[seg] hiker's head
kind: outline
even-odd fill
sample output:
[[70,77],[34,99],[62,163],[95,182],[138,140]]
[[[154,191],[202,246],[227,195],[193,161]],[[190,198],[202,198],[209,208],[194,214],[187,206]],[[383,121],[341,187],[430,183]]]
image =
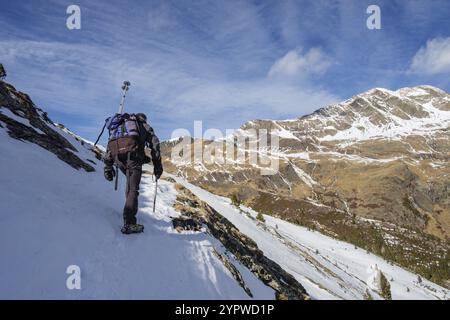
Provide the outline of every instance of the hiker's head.
[[142,122],[146,122],[147,120],[147,116],[143,113],[137,113],[136,116],[137,119]]

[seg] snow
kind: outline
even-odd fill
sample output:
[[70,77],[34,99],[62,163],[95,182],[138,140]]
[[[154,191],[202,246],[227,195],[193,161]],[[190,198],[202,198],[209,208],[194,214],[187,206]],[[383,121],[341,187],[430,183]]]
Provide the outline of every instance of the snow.
[[[176,197],[176,191],[171,183],[162,180],[159,186],[156,213],[152,212],[154,185],[149,176],[144,176],[142,183],[138,219],[146,228],[144,234],[125,236],[120,233],[122,218],[121,210],[124,203],[124,175],[120,178],[118,191],[114,193],[113,184],[103,179],[102,166],[88,149],[84,148],[66,133],[66,137],[77,147],[80,158],[89,159],[97,163],[95,173],[75,170],[51,153],[34,144],[11,139],[4,128],[0,128],[0,142],[2,149],[0,156],[0,197],[2,204],[2,213],[0,217],[0,299],[199,299],[249,299],[249,297],[219,260],[213,253],[214,246],[220,253],[225,251],[219,242],[207,233],[176,233],[172,227],[171,217],[179,214],[172,207]],[[243,278],[256,299],[274,299],[274,291],[266,286],[244,267],[229,257],[242,274]],[[66,270],[69,265],[78,265],[81,269],[81,290],[67,290],[66,285],[67,276]]]
[[368,268],[367,272],[369,275],[366,282],[369,288],[378,292],[382,290],[381,285],[381,271],[375,263],[374,265],[372,265]]
[[1,113],[10,118],[24,125],[32,128],[40,134],[46,134],[39,129],[31,125],[28,119],[21,117],[17,115],[10,111],[11,110],[5,107],[0,107],[0,113]]
[[172,142],[176,142],[185,138],[190,139],[192,138],[189,136],[175,136],[171,138],[163,141],[164,142],[170,143]]
[[[63,136],[68,140],[69,140],[72,145],[77,145],[77,138],[79,140],[78,141],[82,141],[85,143],[84,147],[88,150],[93,150],[94,148],[94,142],[86,139],[76,134],[69,129],[60,124],[56,123],[53,124],[57,127],[53,129],[57,131],[58,131],[59,134]],[[105,147],[97,143],[96,147],[102,151],[106,151]],[[91,155],[91,153],[88,154]]]
[[306,184],[310,187],[312,188],[313,185],[318,183],[314,180],[313,180],[311,176],[310,176],[305,172],[294,164],[295,163],[290,162],[291,165],[298,177]]
[[267,257],[275,261],[285,270],[290,273],[302,284],[313,299],[363,299],[368,289],[373,298],[378,299],[382,298],[376,292],[373,272],[367,272],[375,265],[386,277],[390,282],[393,299],[450,299],[450,291],[426,280],[419,284],[416,275],[398,266],[391,264],[379,257],[353,245],[332,238],[268,215],[264,215],[266,222],[262,223],[255,219],[256,212],[243,206],[241,208],[247,215],[231,205],[229,199],[214,195],[177,177],[173,177],[229,220],[242,232],[254,240]]
[[[422,110],[427,112],[429,115],[421,118],[412,116],[410,119],[403,119],[389,112],[376,108],[377,111],[382,114],[384,118],[389,119],[389,123],[384,125],[377,125],[371,122],[368,117],[360,116],[353,120],[350,128],[338,131],[333,135],[328,135],[318,139],[321,141],[337,141],[342,140],[359,141],[363,141],[375,138],[391,138],[415,134],[424,135],[428,135],[434,131],[448,128],[450,125],[450,111],[441,110],[433,105],[432,101],[419,105]],[[390,92],[391,95],[398,95],[399,98],[404,100],[415,95],[420,95],[423,90],[419,89],[408,93],[407,97],[404,91]],[[369,100],[363,97],[366,102],[372,104]]]
[[[292,153],[280,153],[280,155],[290,158],[294,158],[304,160],[310,160],[310,152],[296,152]],[[278,155],[274,153],[273,153],[271,154]]]
[[277,135],[282,138],[286,139],[290,139],[300,141],[302,141],[291,132],[282,127],[281,125],[274,121],[271,122],[279,128],[275,131],[276,130],[272,130],[271,134]]
[[404,95],[410,97],[425,96],[430,94],[429,92],[424,89],[427,89],[436,92],[439,94],[446,94],[446,92],[436,87],[429,85],[420,85],[422,86],[412,87],[407,87],[399,89],[398,92],[402,95]]

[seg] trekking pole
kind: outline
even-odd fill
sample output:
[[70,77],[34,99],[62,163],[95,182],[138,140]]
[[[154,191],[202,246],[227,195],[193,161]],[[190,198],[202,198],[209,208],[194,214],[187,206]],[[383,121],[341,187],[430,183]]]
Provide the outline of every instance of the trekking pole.
[[123,84],[122,88],[123,92],[121,100],[119,107],[119,112],[117,113],[121,114],[123,113],[125,97],[126,97],[126,94],[129,89],[130,85],[131,85],[129,81],[124,81]]
[[158,179],[156,179],[155,190],[154,198],[153,207],[153,213],[155,212],[156,200],[157,195],[158,183]]

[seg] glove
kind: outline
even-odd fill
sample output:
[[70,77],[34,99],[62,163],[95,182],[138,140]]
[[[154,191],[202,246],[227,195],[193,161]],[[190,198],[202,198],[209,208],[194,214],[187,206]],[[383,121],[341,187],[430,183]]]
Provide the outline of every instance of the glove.
[[116,173],[115,172],[114,168],[110,166],[105,166],[104,169],[104,176],[106,180],[111,181],[114,179]]
[[163,172],[162,166],[155,166],[154,169],[154,174],[157,180],[160,178]]
[[145,164],[150,163],[152,159],[146,155],[144,155],[144,162],[143,163]]

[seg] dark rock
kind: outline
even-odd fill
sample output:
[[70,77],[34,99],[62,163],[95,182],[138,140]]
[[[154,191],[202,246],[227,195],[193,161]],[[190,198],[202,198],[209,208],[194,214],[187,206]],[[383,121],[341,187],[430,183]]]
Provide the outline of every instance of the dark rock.
[[176,182],[173,178],[169,177],[166,177],[165,180],[172,183],[176,183]]
[[195,231],[201,231],[202,223],[196,219],[191,218],[179,217],[180,218],[175,218],[172,220],[173,226],[176,230],[180,232],[184,230]]
[[2,79],[6,78],[7,74],[5,69],[3,65],[4,64],[0,64],[0,79]]
[[27,119],[31,126],[23,124],[1,113],[0,114],[0,121],[4,123],[8,131],[9,136],[15,139],[28,141],[34,143],[47,150],[53,153],[60,159],[76,169],[83,169],[88,172],[96,171],[93,167],[82,160],[72,152],[77,152],[77,149],[62,136],[52,129],[53,123],[44,112],[35,106],[28,95],[18,91],[12,86],[4,82],[0,82],[0,107],[9,109],[15,116]]
[[246,284],[241,274],[238,270],[225,255],[220,254],[217,250],[214,249],[214,253],[227,269],[229,270],[233,277],[239,284],[250,297],[254,297],[250,289]]

